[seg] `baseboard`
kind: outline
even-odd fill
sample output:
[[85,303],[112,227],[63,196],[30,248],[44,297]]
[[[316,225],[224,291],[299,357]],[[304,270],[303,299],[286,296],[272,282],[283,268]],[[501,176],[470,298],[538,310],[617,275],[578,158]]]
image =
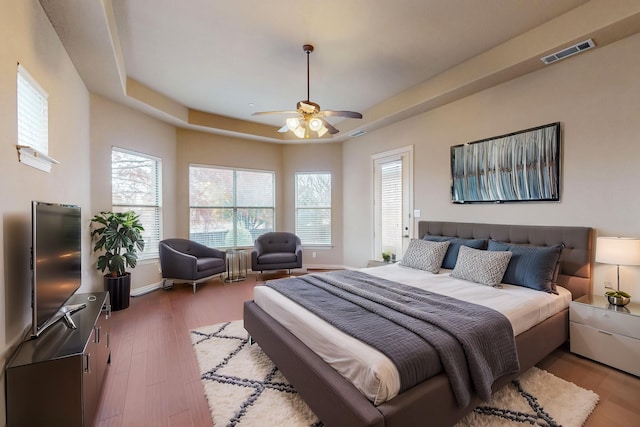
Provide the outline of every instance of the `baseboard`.
[[158,283],[153,283],[145,286],[133,289],[129,292],[131,297],[136,297],[141,296],[154,291],[158,289],[162,289],[162,282],[156,282]]

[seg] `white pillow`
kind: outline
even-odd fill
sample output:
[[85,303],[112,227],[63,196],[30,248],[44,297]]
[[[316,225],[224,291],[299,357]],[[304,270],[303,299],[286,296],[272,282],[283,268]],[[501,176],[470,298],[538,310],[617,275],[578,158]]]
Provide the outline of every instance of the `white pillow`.
[[452,277],[471,281],[491,286],[495,286],[501,283],[503,277],[508,266],[512,253],[508,251],[488,251],[475,249],[465,246],[461,246],[455,267],[451,273]]
[[449,241],[443,242],[435,242],[418,239],[412,239],[410,242],[401,262],[400,265],[426,271],[437,274],[440,270],[446,252],[449,245]]

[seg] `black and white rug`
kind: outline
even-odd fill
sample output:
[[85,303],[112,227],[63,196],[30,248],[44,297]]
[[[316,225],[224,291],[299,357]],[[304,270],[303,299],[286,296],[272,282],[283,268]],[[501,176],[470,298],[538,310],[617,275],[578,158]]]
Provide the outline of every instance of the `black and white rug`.
[[[250,346],[242,321],[234,321],[200,328],[191,332],[191,338],[200,369],[202,381],[211,412],[214,426],[322,426],[322,424],[280,372],[256,344]],[[598,395],[537,368],[532,368],[508,386],[495,393],[490,401],[480,406],[458,423],[456,427],[471,426],[522,426],[526,425],[576,427],[582,426],[598,401]]]

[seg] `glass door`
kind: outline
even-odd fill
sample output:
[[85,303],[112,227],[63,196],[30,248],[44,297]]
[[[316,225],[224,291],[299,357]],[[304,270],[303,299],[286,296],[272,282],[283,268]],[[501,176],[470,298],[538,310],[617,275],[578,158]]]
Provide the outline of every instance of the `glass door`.
[[374,248],[373,259],[382,260],[388,256],[392,261],[401,258],[405,251],[412,233],[413,222],[411,217],[412,195],[412,175],[411,171],[412,159],[412,147],[383,153],[373,156],[374,202]]

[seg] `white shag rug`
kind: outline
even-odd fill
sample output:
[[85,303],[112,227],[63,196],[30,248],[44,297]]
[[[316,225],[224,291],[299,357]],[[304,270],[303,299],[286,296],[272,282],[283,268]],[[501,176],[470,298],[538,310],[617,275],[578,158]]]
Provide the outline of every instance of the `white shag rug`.
[[[208,401],[214,426],[280,426],[284,427],[313,426],[323,426],[320,421],[257,344],[249,345],[247,333],[240,320],[200,328],[191,332],[191,338],[199,366],[206,397]],[[481,405],[459,422],[455,427],[478,426],[518,426],[533,425],[555,427],[581,427],[600,399],[597,394],[534,367],[493,395],[491,401]]]

